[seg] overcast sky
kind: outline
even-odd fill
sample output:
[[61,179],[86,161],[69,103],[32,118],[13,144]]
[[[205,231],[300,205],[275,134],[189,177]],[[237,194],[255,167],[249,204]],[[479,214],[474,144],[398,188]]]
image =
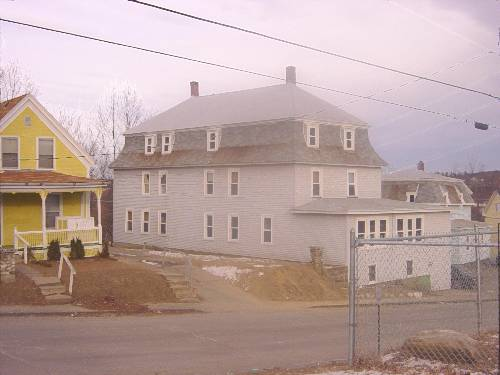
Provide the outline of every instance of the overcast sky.
[[[496,125],[497,129],[479,131],[461,121],[449,121],[442,117],[407,110],[365,100],[351,103],[352,97],[314,89],[306,89],[370,123],[370,135],[376,149],[394,170],[412,166],[421,158],[431,170],[463,169],[469,159],[478,159],[488,169],[500,169],[500,101],[421,81],[398,87],[413,80],[406,77],[174,15],[124,1],[53,1],[0,0],[0,16],[122,42],[284,77],[285,65],[296,65],[299,81],[367,95],[394,88],[379,98],[454,114],[467,118]],[[385,1],[381,0],[339,1],[248,0],[172,1],[147,0],[164,6],[248,28],[332,51],[423,75],[434,75],[439,79],[500,95],[500,54],[498,45],[500,21],[500,0]],[[60,108],[91,113],[99,99],[110,86],[125,83],[134,87],[154,113],[164,110],[189,97],[189,80],[199,80],[201,95],[277,84],[273,80],[98,43],[31,29],[2,22],[0,26],[1,38],[1,62],[16,61],[32,78],[39,90],[39,99],[49,110],[56,111]]]

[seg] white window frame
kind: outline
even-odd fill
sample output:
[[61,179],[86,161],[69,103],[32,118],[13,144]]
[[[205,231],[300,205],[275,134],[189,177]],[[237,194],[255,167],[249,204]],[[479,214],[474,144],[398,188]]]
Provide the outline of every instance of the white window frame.
[[[163,155],[172,153],[173,149],[174,142],[174,138],[175,136],[173,132],[171,133],[165,133],[161,135],[162,143],[161,150],[161,154]],[[168,150],[166,152],[165,147],[166,146],[168,146]],[[166,142],[166,139],[168,136],[169,142]]]
[[[263,214],[265,215],[261,215],[261,244],[268,245],[272,245],[273,243],[274,238],[273,227],[273,216],[271,215]],[[271,226],[270,230],[265,230],[264,225],[265,219],[267,219],[267,218],[271,219]],[[264,239],[265,237],[264,232],[266,231],[270,231],[271,235],[271,241],[269,242],[265,242]]]
[[[240,237],[240,219],[239,215],[233,214],[229,214],[228,217],[228,241],[232,242],[236,242],[239,241]],[[232,218],[233,218],[236,217],[238,221],[238,223],[237,227],[233,227],[232,224]],[[232,238],[232,232],[233,228],[236,228],[237,232],[237,237],[236,239]]]
[[[207,151],[210,152],[214,152],[218,150],[220,142],[220,129],[209,129],[208,131],[207,129],[206,139]],[[214,148],[212,148],[211,149],[210,144],[212,142],[210,139],[211,134],[215,134],[215,138],[213,142],[215,142]]]
[[[378,234],[378,238],[386,238],[387,236],[388,227],[388,223],[389,221],[385,218],[379,218],[378,221],[378,229],[379,227]],[[381,225],[380,225],[382,221],[385,221],[385,231],[381,231]],[[384,234],[384,236],[383,237],[380,235]]]
[[[56,168],[56,139],[53,137],[36,137],[36,169],[39,170],[55,170]],[[40,159],[39,150],[39,141],[41,140],[51,140],[53,145],[52,160],[52,168],[41,168],[39,164]]]
[[[322,197],[323,195],[323,176],[322,169],[316,168],[312,168],[311,171],[311,197],[315,198]],[[316,184],[320,185],[319,186],[319,194],[317,195],[314,194],[314,185]],[[314,175],[317,171],[319,180],[318,183],[314,183]]]
[[[344,150],[353,151],[355,150],[355,128],[349,127],[343,127],[343,144]],[[347,133],[351,133],[351,139],[350,137],[351,145],[349,148],[347,144],[348,139],[347,137]]]
[[[124,229],[125,233],[133,233],[133,226],[134,228],[133,219],[133,209],[129,208],[126,208],[125,211],[125,225]],[[129,231],[128,226],[129,221],[128,217],[128,213],[130,212],[131,213],[131,217],[130,221],[131,225],[131,229]]]
[[[308,147],[315,148],[319,148],[319,125],[307,125],[306,128],[306,142]],[[310,132],[312,128],[313,129],[315,130],[315,135],[313,136],[312,137]],[[315,140],[315,144],[311,144],[311,138],[314,138]]]
[[[204,195],[207,196],[214,196],[215,194],[215,170],[210,169],[206,169],[205,171],[204,169]],[[213,177],[212,184],[212,192],[210,195],[208,192],[208,174],[211,173]]]
[[[148,171],[143,171],[141,177],[141,187],[142,195],[148,196],[151,195],[151,173]],[[148,184],[149,190],[150,191],[146,192],[145,187],[146,185],[144,179],[145,175],[148,175],[149,177],[149,182]]]
[[[168,223],[167,225],[168,217],[167,210],[159,210],[158,213],[158,225],[157,232],[158,230],[158,235],[162,236],[166,236],[168,232]],[[162,223],[161,216],[163,214],[165,214],[165,223],[164,221],[165,227],[165,233],[162,233],[161,231],[161,227]]]
[[[203,238],[206,240],[214,240],[215,236],[215,217],[213,213],[211,212],[207,212],[205,213],[204,214],[204,219],[203,234]],[[208,237],[207,228],[208,230],[208,222],[207,217],[210,216],[212,217],[212,226],[211,224],[212,232],[212,236],[210,237]]]
[[[371,218],[367,220],[368,226],[367,224],[368,234],[368,238],[372,239],[377,237],[377,220],[373,218]],[[371,225],[372,221],[374,224],[374,229],[372,232],[371,228],[372,229]],[[366,231],[366,227],[365,225],[365,229]]]
[[[405,237],[405,228],[406,230],[405,223],[405,218],[396,218],[396,225],[395,227],[396,237]],[[400,221],[401,219],[403,224],[401,229],[400,231],[398,227],[398,223],[399,219]],[[401,234],[401,235],[398,234],[402,233]]]
[[[18,170],[21,168],[20,161],[20,137],[18,136],[0,136],[0,169],[11,170]],[[16,139],[17,141],[17,167],[3,167],[2,152],[2,140],[3,138],[10,139]]]
[[[155,153],[156,141],[156,135],[145,135],[144,138],[144,151],[145,155],[152,155]],[[151,144],[148,144],[149,139],[151,142]],[[148,149],[150,146],[151,150],[149,152]]]
[[[347,197],[358,197],[358,192],[357,185],[358,187],[357,180],[357,171],[353,169],[348,169],[347,172]],[[352,172],[354,175],[354,182],[351,184],[349,181],[349,176]],[[353,185],[354,187],[354,195],[350,195],[350,186]]]
[[[232,168],[228,169],[228,196],[231,197],[238,197],[240,194],[240,170],[236,168]],[[238,175],[238,179],[236,183],[233,183],[232,180],[232,173],[234,173],[235,171]],[[236,184],[237,188],[237,194],[232,194],[232,185],[235,184]]]
[[[416,192],[406,192],[407,200],[407,202],[411,203],[415,203],[416,197]],[[413,201],[411,201],[411,197],[413,196]]]
[[[366,239],[367,237],[367,220],[363,219],[359,219],[357,220],[356,221],[356,238]],[[364,228],[363,237],[360,237],[359,227],[359,223],[363,222]]]
[[[419,237],[423,235],[424,233],[424,218],[421,216],[417,216],[414,221],[415,221],[414,230],[416,238],[417,237]],[[417,220],[420,219],[420,228],[421,229],[417,228]]]
[[[377,281],[377,273],[376,264],[372,264],[368,265],[368,283],[371,284],[376,283]],[[372,281],[370,278],[370,270],[373,266],[374,273],[373,271],[374,277]]]
[[407,218],[405,219],[406,227],[406,236],[409,237],[413,237],[415,229],[414,220],[413,216],[412,218]]
[[[166,170],[160,170],[158,174],[158,195],[163,196],[168,194],[168,171]],[[165,191],[163,194],[162,190],[162,187],[163,185],[161,181],[163,176],[165,176]]]
[[[141,212],[141,228],[140,232],[143,234],[149,234],[151,231],[151,210],[149,209],[143,209]],[[144,219],[144,215],[147,211],[148,215],[148,221],[145,221]],[[148,231],[145,231],[144,228],[144,224],[146,224],[147,222],[148,227]]]

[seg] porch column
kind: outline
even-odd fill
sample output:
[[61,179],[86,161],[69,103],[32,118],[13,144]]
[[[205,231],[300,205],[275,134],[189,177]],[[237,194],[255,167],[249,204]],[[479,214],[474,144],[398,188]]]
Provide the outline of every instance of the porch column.
[[102,189],[96,189],[94,192],[96,196],[97,204],[97,220],[99,231],[99,243],[102,244],[102,233],[101,214],[101,203],[102,193]]
[[47,191],[43,190],[39,192],[42,202],[42,230],[42,242],[44,247],[48,246],[47,245],[46,226],[46,200],[48,193]]

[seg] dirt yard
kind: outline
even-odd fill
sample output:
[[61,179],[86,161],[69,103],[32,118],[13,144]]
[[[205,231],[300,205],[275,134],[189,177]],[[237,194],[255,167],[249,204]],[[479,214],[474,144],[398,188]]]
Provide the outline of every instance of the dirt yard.
[[6,284],[4,283],[0,283],[0,305],[42,305],[46,303],[40,291],[31,280],[19,272],[16,272],[16,278],[15,282]]
[[[149,271],[145,266],[128,264],[112,259],[105,259],[96,257],[72,261],[77,273],[74,279],[73,294],[73,304],[95,309],[135,311],[144,311],[148,310],[142,305],[148,303],[175,302],[175,297],[166,280],[160,275]],[[57,275],[58,262],[49,262],[49,267],[41,265],[33,264],[32,266],[47,275]],[[69,285],[69,272],[68,267],[64,266],[63,279],[65,285]]]

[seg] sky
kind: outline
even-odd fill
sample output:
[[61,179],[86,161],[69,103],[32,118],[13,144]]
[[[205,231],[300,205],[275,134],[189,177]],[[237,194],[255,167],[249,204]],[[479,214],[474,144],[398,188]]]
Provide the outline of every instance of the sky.
[[[485,170],[500,169],[500,101],[377,69],[149,8],[123,0],[93,1],[58,1],[0,0],[0,17],[56,28],[283,77],[287,65],[297,66],[297,80],[378,98],[456,115],[459,121],[366,100],[353,101],[352,97],[312,88],[305,89],[357,116],[370,125],[370,137],[376,150],[389,164],[389,169],[396,170],[414,167],[419,160],[424,160],[427,170],[464,170],[472,160],[482,164]],[[175,1],[145,0],[152,3],[280,37],[342,54],[484,91],[500,96],[500,49],[499,44],[500,0],[423,0],[419,1],[391,0],[267,0],[193,0]],[[113,86],[126,84],[134,87],[152,113],[161,112],[188,98],[190,80],[200,81],[200,95],[272,85],[280,82],[270,79],[70,37],[0,22],[0,63],[15,62],[31,77],[38,89],[38,99],[53,113],[61,109],[91,115],[100,99]],[[471,120],[497,126],[487,131],[474,130]]]

